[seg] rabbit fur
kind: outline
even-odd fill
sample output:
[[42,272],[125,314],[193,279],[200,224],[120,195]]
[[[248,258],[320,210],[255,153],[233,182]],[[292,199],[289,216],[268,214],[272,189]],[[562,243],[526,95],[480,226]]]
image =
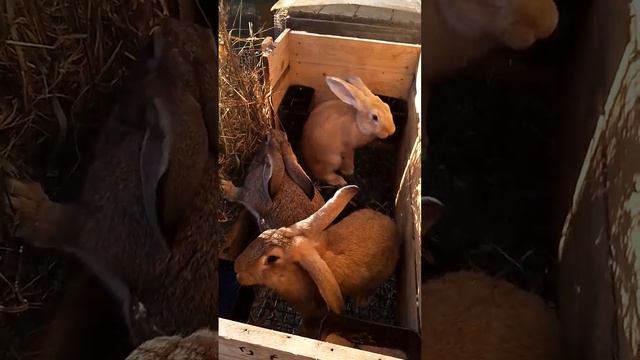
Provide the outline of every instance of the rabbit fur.
[[228,200],[242,203],[255,217],[261,231],[273,228],[288,226],[306,218],[317,210],[324,204],[324,200],[308,176],[298,162],[284,131],[272,128],[267,135],[266,139],[253,158],[242,187],[235,187],[231,181],[225,180],[221,181],[223,196]]
[[[560,325],[555,313],[535,294],[527,292],[506,281],[493,278],[483,273],[467,271],[447,273],[442,277],[424,282],[421,287],[422,359],[437,360],[443,359],[452,360],[483,359],[500,360],[522,359],[527,360],[547,360],[564,359],[562,351]],[[439,200],[429,197],[422,197],[423,215],[423,235],[440,219],[444,206]]]
[[96,157],[86,177],[80,202],[64,204],[51,201],[38,183],[11,178],[7,180],[9,195],[5,205],[14,211],[18,223],[17,236],[36,246],[61,249],[75,254],[103,280],[122,303],[133,346],[159,335],[187,334],[207,326],[217,329],[217,241],[220,236],[219,227],[215,220],[218,200],[216,170],[217,159],[211,156],[202,106],[179,80],[175,72],[181,60],[160,33],[155,35],[130,84],[131,90],[107,120],[96,146]]
[[363,146],[378,138],[383,139],[394,134],[396,129],[389,106],[371,92],[359,77],[352,75],[345,80],[330,76],[325,77],[326,82],[330,89],[339,99],[323,102],[314,108],[304,126],[301,143],[303,158],[307,167],[314,176],[329,184],[343,186],[347,184],[344,178],[336,173],[337,169],[344,175],[352,175],[354,171],[354,156],[355,149]]
[[218,360],[218,338],[217,331],[212,331],[206,328],[197,331],[187,337],[173,336],[164,336],[155,338],[147,341],[134,350],[125,360]]
[[472,359],[477,360],[489,359],[494,360],[520,359],[525,360],[547,360],[564,359],[562,351],[560,325],[555,313],[537,295],[522,290],[504,280],[495,279],[485,274],[467,271],[461,271],[447,274],[440,278],[428,281],[422,285],[422,359],[439,360],[439,359],[460,360]]
[[275,292],[302,314],[303,320],[301,334],[317,338],[319,321],[327,314],[327,308],[339,314],[344,308],[343,295],[355,296],[359,305],[364,304],[373,291],[392,275],[398,260],[400,243],[397,238],[395,222],[389,217],[371,209],[360,209],[350,214],[335,225],[330,225],[358,191],[357,186],[347,186],[338,190],[330,200],[311,216],[288,227],[267,230],[251,243],[237,258],[234,265],[240,285],[264,285],[275,290]]
[[423,57],[425,75],[428,82],[442,78],[484,56],[494,49],[505,48],[520,50],[530,47],[534,42],[549,37],[554,31],[557,25],[559,16],[554,0],[428,0],[423,4],[423,12],[425,16],[423,45],[429,56]]

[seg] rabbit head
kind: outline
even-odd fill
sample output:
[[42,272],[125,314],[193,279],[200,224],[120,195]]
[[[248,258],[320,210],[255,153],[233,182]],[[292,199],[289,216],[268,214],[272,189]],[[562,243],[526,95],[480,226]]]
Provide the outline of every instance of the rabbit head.
[[548,37],[556,28],[559,16],[555,3],[551,0],[473,0],[455,1],[439,0],[440,7],[449,24],[455,28],[459,33],[469,37],[476,37],[480,35],[486,35],[494,38],[505,46],[518,50],[530,47],[536,40]]
[[287,228],[271,229],[264,232],[247,247],[236,259],[235,266],[238,281],[243,285],[265,285],[273,289],[281,296],[295,307],[299,304],[303,304],[317,295],[312,291],[315,287],[330,309],[338,314],[344,309],[344,301],[340,287],[334,275],[315,247],[322,242],[321,234],[335,219],[357,193],[359,187],[351,185],[339,189],[330,200],[321,207],[317,212]]
[[276,197],[282,192],[293,191],[288,187],[295,186],[302,190],[303,195],[301,201],[312,202],[318,195],[313,183],[298,162],[285,133],[277,129],[271,129],[267,134],[265,141],[258,149],[251,162],[242,188],[234,188],[228,181],[225,190],[225,197],[229,200],[241,202],[253,214],[262,230],[277,226],[288,225],[271,219]]
[[346,81],[333,76],[328,76],[324,79],[331,91],[342,101],[354,107],[357,111],[356,119],[359,130],[364,134],[369,135],[374,135],[379,138],[383,139],[394,134],[396,129],[390,109],[389,105],[384,102],[377,96],[372,93],[359,77],[351,75]]

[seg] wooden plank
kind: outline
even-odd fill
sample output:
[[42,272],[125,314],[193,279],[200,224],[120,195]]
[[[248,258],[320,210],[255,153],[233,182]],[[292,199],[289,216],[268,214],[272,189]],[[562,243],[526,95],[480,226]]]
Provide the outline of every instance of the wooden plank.
[[245,359],[310,360],[314,359],[329,360],[343,360],[347,359],[362,360],[398,360],[397,358],[368,352],[288,334],[258,327],[225,319],[219,317],[219,353],[220,359],[231,360]]
[[356,5],[327,5],[318,13],[324,15],[335,16],[354,17],[356,12],[360,6]]
[[277,109],[289,85],[290,60],[289,53],[289,44],[290,42],[289,29],[285,29],[274,42],[274,49],[269,53],[263,55],[266,63],[267,78],[269,79],[269,85],[271,93],[273,112],[276,117],[277,115]]
[[412,24],[420,24],[421,22],[421,14],[403,11],[394,10],[391,22],[393,23]]
[[391,9],[420,13],[421,11],[421,0],[279,0],[271,9],[272,11],[277,9],[297,7],[308,6],[331,5],[341,4],[344,5],[357,5],[377,7]]
[[379,21],[391,21],[393,14],[394,10],[390,9],[380,8],[369,6],[360,6],[357,10],[355,14],[356,17]]
[[[640,62],[637,57],[640,48],[636,40],[636,28],[633,19],[630,23],[630,40],[620,61],[604,107],[604,112],[600,116],[576,184],[572,205],[567,215],[560,244],[559,285],[560,314],[564,327],[565,341],[571,358],[592,360],[608,358],[633,359],[640,357],[640,293],[639,289],[640,261],[640,100]],[[584,114],[580,114],[580,123],[585,123]],[[600,2],[599,5],[609,7],[610,3]]]
[[616,304],[618,323],[617,335],[618,359],[630,359],[640,357],[640,96],[640,61],[635,61],[629,67],[626,78],[618,92],[603,135],[606,146],[606,176],[607,180],[606,193],[611,245],[611,266],[617,290]]
[[365,69],[386,72],[392,72],[409,75],[414,75],[420,53],[420,45],[403,44],[385,41],[366,39],[357,39],[328,35],[314,34],[296,31],[290,31],[290,45],[289,50],[291,62],[332,65],[342,67],[347,66],[359,69]]
[[289,52],[289,46],[290,42],[289,29],[285,29],[273,43],[273,50],[269,53],[263,55],[267,62],[268,76],[269,82],[272,87],[275,85],[289,66],[290,59]]
[[421,35],[419,24],[410,24],[407,26],[397,26],[397,24],[390,26],[371,24],[367,24],[352,22],[345,22],[329,20],[298,17],[292,15],[287,18],[287,27],[293,30],[301,30],[319,34],[371,39],[381,40],[385,41],[416,44],[420,43]]
[[420,92],[418,87],[412,87],[413,89],[408,99],[408,117],[401,145],[398,152],[397,183],[395,188],[398,189],[395,201],[395,219],[398,226],[403,243],[399,278],[398,301],[398,319],[401,326],[409,328],[420,333],[420,299],[419,292],[421,281],[421,250],[420,227],[421,205],[420,201],[421,189],[421,117],[418,109]]
[[321,5],[317,6],[308,6],[298,7],[292,8],[288,10],[288,15],[291,16],[296,16],[296,14],[319,14],[324,7],[324,5]]
[[613,340],[611,331],[614,327],[614,289],[608,262],[609,243],[607,233],[608,225],[606,221],[606,203],[604,197],[602,172],[604,165],[601,145],[594,148],[583,186],[583,195],[578,201],[571,218],[565,229],[565,239],[559,264],[558,289],[558,303],[560,319],[563,325],[567,350],[572,355],[571,359],[583,359],[592,360],[613,358]]

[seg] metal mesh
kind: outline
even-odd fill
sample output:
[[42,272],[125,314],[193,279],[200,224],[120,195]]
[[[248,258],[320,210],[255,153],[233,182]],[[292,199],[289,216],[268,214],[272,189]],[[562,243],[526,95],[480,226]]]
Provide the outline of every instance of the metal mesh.
[[[301,321],[301,316],[282,299],[271,290],[267,288],[257,288],[255,299],[251,309],[248,323],[254,325],[294,334]],[[364,320],[373,321],[390,325],[398,325],[395,323],[396,301],[396,281],[395,276],[388,280],[376,290],[368,305],[363,307],[356,307],[353,299],[348,298],[346,301],[346,308],[345,315]]]

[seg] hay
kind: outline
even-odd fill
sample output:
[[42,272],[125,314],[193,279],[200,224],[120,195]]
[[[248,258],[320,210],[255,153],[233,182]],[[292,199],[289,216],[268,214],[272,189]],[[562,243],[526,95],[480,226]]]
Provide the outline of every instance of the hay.
[[[109,111],[109,95],[118,85],[127,67],[135,58],[140,41],[162,15],[159,2],[155,0],[115,0],[111,1],[69,0],[0,0],[0,171],[17,176],[34,178],[44,183],[45,190],[54,196],[71,197],[73,194],[59,195],[81,165],[82,150],[77,144],[90,141]],[[4,224],[0,242],[0,342],[6,345],[0,352],[0,358],[21,358],[33,341],[35,330],[46,324],[48,315],[37,310],[55,302],[66,275],[59,264],[63,258],[57,252],[35,251],[10,236],[8,225]],[[78,192],[76,188],[65,192]],[[0,214],[3,218],[8,219],[7,214]]]
[[271,112],[268,97],[268,90],[263,77],[262,65],[259,57],[262,38],[255,36],[247,38],[241,38],[233,35],[236,29],[227,30],[228,18],[228,7],[222,1],[219,8],[219,121],[221,153],[220,157],[221,171],[224,177],[233,179],[239,176],[255,151],[257,146],[263,138],[266,132],[271,126]]
[[25,156],[33,151],[27,147],[42,143],[43,138],[49,138],[54,144],[49,151],[56,155],[74,127],[79,122],[78,115],[82,110],[95,106],[100,95],[111,89],[123,75],[125,66],[133,59],[138,39],[149,30],[155,14],[150,0],[145,3],[134,0],[87,2],[66,0],[26,1],[6,0],[1,4],[4,28],[0,28],[0,38],[2,42],[0,49],[0,127],[1,135],[0,152],[3,168],[11,172],[39,173]]

